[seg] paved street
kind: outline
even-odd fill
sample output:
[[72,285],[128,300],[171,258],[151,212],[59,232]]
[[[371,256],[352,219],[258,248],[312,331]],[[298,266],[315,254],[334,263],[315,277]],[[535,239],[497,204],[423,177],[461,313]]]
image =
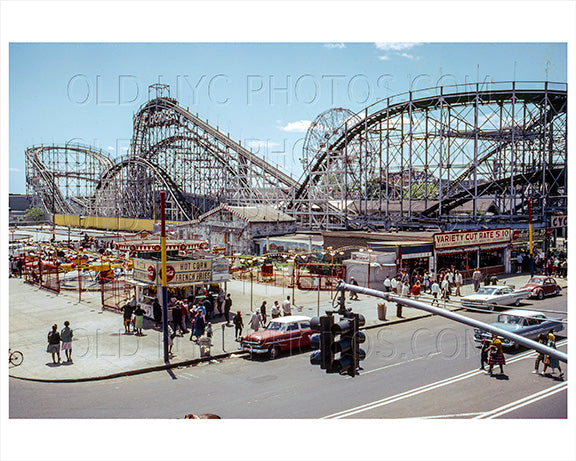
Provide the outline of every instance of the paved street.
[[[553,399],[566,394],[565,388],[553,388],[564,384],[556,378],[531,374],[535,353],[523,349],[508,355],[503,377],[497,374],[491,377],[478,370],[479,352],[471,340],[472,332],[470,328],[436,317],[422,319],[367,331],[366,357],[360,375],[354,378],[327,374],[309,363],[309,352],[281,357],[274,361],[237,357],[211,363],[142,375],[88,383],[64,384],[34,383],[11,379],[10,384],[11,399],[10,418],[180,418],[187,413],[215,413],[225,418],[311,418],[340,417],[350,418],[481,417],[514,417],[514,413],[491,416],[490,411],[549,390],[560,392],[541,398],[554,402],[554,418],[565,418],[567,409],[563,399]],[[538,418],[552,417],[550,407],[533,411],[528,407],[521,407],[523,417]],[[468,313],[473,318],[493,321],[497,313]],[[562,307],[562,297],[547,303],[549,309]]]

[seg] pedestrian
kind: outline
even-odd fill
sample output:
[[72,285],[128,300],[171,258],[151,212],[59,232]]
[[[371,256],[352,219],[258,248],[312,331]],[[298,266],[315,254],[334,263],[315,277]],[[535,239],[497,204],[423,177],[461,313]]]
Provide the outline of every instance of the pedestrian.
[[180,303],[182,314],[182,325],[184,328],[184,332],[182,333],[187,334],[188,332],[188,326],[187,324],[189,313],[188,309],[187,304],[185,301],[181,301]]
[[168,347],[168,352],[171,356],[172,354],[173,340],[176,335],[170,324],[168,322],[168,335],[167,339]]
[[448,277],[444,277],[444,278],[441,285],[442,296],[442,300],[443,299],[445,303],[446,301],[450,300],[449,294],[450,290],[449,280]]
[[185,333],[185,329],[182,324],[182,311],[181,307],[180,302],[176,302],[172,309],[172,319],[173,327],[175,334],[178,329],[179,329],[181,333]]
[[383,283],[384,285],[384,291],[386,292],[390,292],[391,288],[391,283],[390,279],[388,275],[386,275],[386,277]]
[[517,259],[517,273],[521,273],[522,271],[523,260],[523,256],[521,252],[519,252],[516,259]]
[[235,339],[238,339],[238,335],[239,337],[242,333],[243,327],[243,321],[240,310],[236,312],[238,313],[234,316],[233,321],[235,328]]
[[391,292],[396,293],[398,284],[397,278],[396,277],[392,277],[392,278],[390,281],[390,286]]
[[263,327],[266,323],[267,318],[266,307],[267,301],[264,300],[260,308],[260,313],[262,320],[262,325]]
[[134,311],[135,307],[133,307],[131,303],[128,303],[121,308],[122,312],[123,310],[123,320],[125,329],[125,333],[130,333],[130,324],[132,319],[132,315]]
[[66,362],[72,362],[72,337],[74,336],[74,332],[70,328],[70,323],[67,319],[64,323],[64,327],[60,333],[60,338],[62,341],[62,350],[65,351],[66,357]]
[[279,303],[276,299],[276,302],[275,300],[271,309],[271,313],[272,319],[274,319],[280,317],[280,308]]
[[[541,374],[544,375],[549,365],[552,370],[557,368],[559,373],[558,377],[561,378],[564,376],[559,363],[559,359],[551,357],[550,355],[546,355],[544,361],[544,368]],[[551,348],[556,349],[556,343],[554,333],[550,332],[547,337],[548,341],[547,342],[547,346]]]
[[480,369],[483,370],[485,369],[485,364],[489,363],[488,362],[489,349],[491,344],[488,340],[484,339],[482,339],[481,350],[481,365]]
[[155,326],[157,329],[160,325],[162,321],[162,308],[159,303],[158,298],[155,298],[153,302],[153,315],[155,322]]
[[[61,339],[60,335],[57,330],[57,326],[58,325],[54,324],[51,331],[48,334],[48,341],[47,352],[52,354],[53,363],[60,363],[60,343]],[[56,355],[58,360],[56,362]]]
[[283,315],[286,316],[290,316],[291,314],[291,309],[290,296],[288,295],[286,300],[283,301],[282,305]]
[[[352,291],[350,294],[350,300],[358,300],[359,298],[357,293]],[[358,286],[358,282],[353,278],[355,277],[351,277],[350,280],[350,284],[356,286]]]
[[461,297],[461,288],[463,284],[463,277],[461,272],[457,270],[454,278],[455,288],[456,286],[455,296]]
[[503,369],[503,365],[505,365],[505,358],[503,353],[503,349],[501,341],[496,335],[492,335],[492,342],[489,348],[489,352],[488,363],[489,367],[488,372],[492,376],[493,365],[499,365],[501,374],[504,374]]
[[430,283],[430,274],[426,271],[424,275],[424,291],[429,293],[431,284]]
[[206,326],[206,334],[210,341],[210,345],[212,345],[213,330],[212,325],[209,321]]
[[229,316],[230,310],[232,306],[232,302],[231,295],[232,294],[228,293],[225,300],[224,307],[224,314],[227,326],[228,325],[230,325]]
[[134,313],[135,320],[134,325],[136,335],[142,335],[143,321],[143,317],[145,313],[144,309],[139,305],[138,304]]
[[438,296],[440,292],[440,287],[437,281],[435,279],[431,287],[431,291],[433,298],[431,305],[433,305],[435,302],[437,306],[439,306],[438,297]]
[[261,321],[260,313],[258,311],[254,311],[251,316],[249,323],[251,329],[255,331],[255,332],[259,330],[260,325]]
[[476,267],[475,271],[473,273],[472,278],[474,286],[474,291],[477,292],[478,292],[480,285],[480,283],[482,279],[482,275],[479,269],[479,267]]
[[[538,352],[537,356],[535,360],[534,369],[531,373],[537,374],[539,371],[539,367],[540,363],[544,361],[544,355],[542,352]],[[548,340],[547,335],[541,333],[538,337],[538,343],[545,345],[547,345]]]
[[197,340],[204,334],[206,324],[205,323],[204,317],[201,315],[196,315],[194,321],[194,323],[190,338],[191,342],[193,339],[193,337],[195,337],[197,342]]
[[418,281],[416,281],[412,287],[411,292],[412,290],[412,295],[417,302],[421,294],[421,289],[420,282]]
[[223,316],[223,311],[225,304],[226,296],[224,291],[220,286],[218,296],[218,310],[219,316]]
[[402,277],[403,276],[399,275],[397,277],[396,294],[400,296],[401,295],[403,283],[402,282]]

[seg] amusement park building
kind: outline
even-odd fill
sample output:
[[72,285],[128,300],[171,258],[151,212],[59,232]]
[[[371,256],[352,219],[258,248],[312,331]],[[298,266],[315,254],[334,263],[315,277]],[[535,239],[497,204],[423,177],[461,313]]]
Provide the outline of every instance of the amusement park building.
[[199,238],[207,240],[212,248],[220,249],[228,254],[238,253],[249,254],[254,254],[256,249],[254,239],[260,237],[275,236],[293,233],[296,229],[296,219],[280,211],[268,206],[246,207],[231,206],[223,204],[202,215],[196,220],[174,224],[172,228],[180,238]]

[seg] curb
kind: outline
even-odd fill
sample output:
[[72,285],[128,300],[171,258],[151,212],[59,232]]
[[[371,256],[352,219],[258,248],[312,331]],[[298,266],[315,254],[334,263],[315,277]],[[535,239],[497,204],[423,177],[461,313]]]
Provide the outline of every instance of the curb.
[[113,379],[126,376],[130,376],[152,372],[165,370],[175,368],[182,366],[195,365],[199,363],[207,362],[212,360],[223,359],[238,355],[243,355],[249,353],[246,351],[236,351],[227,353],[179,362],[133,370],[110,374],[111,375],[80,378],[53,379],[31,378],[21,377],[10,375],[8,376],[11,378],[27,381],[50,383],[69,383],[86,382],[102,380]]

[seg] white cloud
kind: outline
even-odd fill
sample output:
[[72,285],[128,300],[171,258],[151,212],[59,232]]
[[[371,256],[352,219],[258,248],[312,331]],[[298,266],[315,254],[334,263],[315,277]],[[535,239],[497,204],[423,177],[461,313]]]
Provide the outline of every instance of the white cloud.
[[117,150],[114,148],[116,147],[111,146],[107,146],[107,149],[113,151]]
[[377,49],[387,51],[401,51],[410,49],[416,46],[418,46],[422,43],[414,42],[378,42],[374,44]]
[[283,131],[292,132],[306,132],[312,122],[308,120],[299,120],[301,121],[291,122],[286,125],[282,127],[279,128],[283,130]]
[[342,49],[346,47],[344,43],[328,43],[323,45],[325,46],[324,47],[332,49]]
[[277,143],[272,142],[265,140],[260,140],[252,139],[246,141],[246,146],[250,148],[258,149],[263,148],[277,147],[280,145]]
[[411,60],[415,60],[419,59],[419,58],[407,53],[401,53],[400,56]]
[[378,56],[379,59],[385,61],[390,59],[390,57],[385,55],[381,56]]
[[21,170],[17,168],[10,167],[9,170],[9,172],[20,172]]

